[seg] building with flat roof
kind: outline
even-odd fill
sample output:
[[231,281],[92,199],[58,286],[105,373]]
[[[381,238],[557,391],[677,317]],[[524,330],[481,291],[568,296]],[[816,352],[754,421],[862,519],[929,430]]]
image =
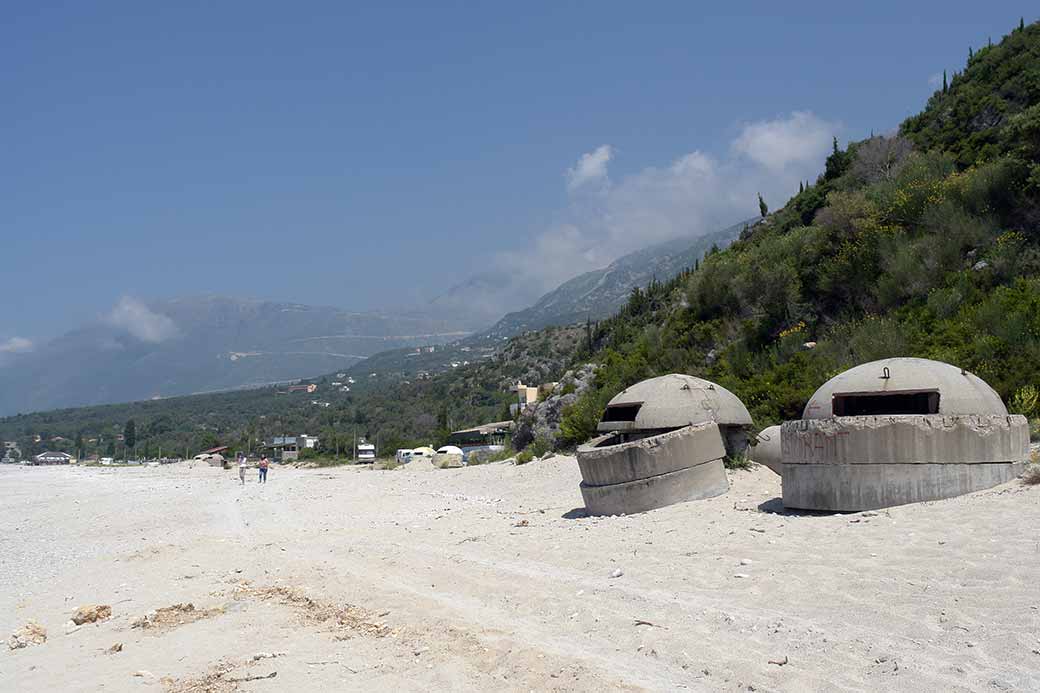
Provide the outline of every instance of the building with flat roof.
[[54,452],[46,451],[35,456],[33,459],[33,465],[61,465],[70,464],[72,460],[72,456],[63,452]]

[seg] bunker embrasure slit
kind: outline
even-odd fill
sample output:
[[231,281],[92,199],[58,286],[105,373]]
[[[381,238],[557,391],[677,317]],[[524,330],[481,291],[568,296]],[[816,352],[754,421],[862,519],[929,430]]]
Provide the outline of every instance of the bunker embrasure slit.
[[832,400],[832,411],[835,416],[905,415],[921,415],[938,414],[940,395],[936,389],[926,391],[919,391],[883,393],[854,393],[834,394]]

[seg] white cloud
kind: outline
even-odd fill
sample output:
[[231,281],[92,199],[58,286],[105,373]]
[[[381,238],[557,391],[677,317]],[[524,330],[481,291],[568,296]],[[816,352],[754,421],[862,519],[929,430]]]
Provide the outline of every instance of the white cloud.
[[24,353],[32,350],[34,345],[31,340],[16,336],[0,342],[0,353],[7,354]]
[[663,167],[649,167],[614,181],[607,178],[607,166],[615,152],[608,144],[582,156],[575,167],[566,172],[570,191],[593,182],[603,182],[598,195],[576,195],[554,224],[533,234],[525,247],[499,254],[494,263],[498,271],[515,278],[498,296],[504,310],[519,308],[577,274],[606,266],[621,255],[670,239],[705,235],[758,214],[757,195],[760,191],[772,209],[779,208],[797,189],[800,181],[814,180],[821,171],[833,137],[841,127],[802,110],[784,117],[744,124],[720,159],[698,150],[684,153]]
[[817,161],[828,152],[836,127],[806,111],[796,111],[787,117],[747,124],[732,144],[732,150],[773,171],[780,171],[793,165]]
[[597,183],[602,184],[608,182],[608,165],[614,155],[614,149],[609,145],[603,145],[590,152],[586,153],[581,156],[575,166],[569,169],[566,174],[568,190],[574,191],[591,184]]
[[133,297],[123,296],[107,317],[109,324],[123,329],[140,340],[151,343],[159,343],[177,335],[179,331],[175,323],[167,316],[152,311],[141,301]]

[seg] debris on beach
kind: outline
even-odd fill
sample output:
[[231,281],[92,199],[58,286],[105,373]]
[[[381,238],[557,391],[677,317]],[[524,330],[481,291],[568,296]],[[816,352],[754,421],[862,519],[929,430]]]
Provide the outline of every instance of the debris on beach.
[[346,631],[339,639],[350,638],[354,633],[374,637],[384,637],[391,634],[391,629],[387,625],[376,620],[375,616],[367,610],[352,604],[338,604],[313,599],[295,588],[282,586],[259,588],[244,585],[236,588],[236,597],[247,597],[265,601],[273,601],[291,607],[307,620],[315,623],[332,626],[333,629]]
[[149,630],[171,630],[181,625],[197,621],[224,613],[224,609],[220,607],[209,609],[198,609],[191,603],[180,603],[151,611],[131,623],[131,628],[139,628]]
[[98,604],[81,606],[76,610],[71,619],[74,624],[78,626],[88,623],[93,623],[106,620],[112,616],[112,607],[108,605]]
[[12,633],[8,641],[8,646],[10,650],[25,648],[29,645],[37,645],[45,643],[47,639],[47,633],[45,628],[36,622],[29,620],[23,627]]
[[105,650],[105,654],[114,654],[123,651],[123,645],[121,642],[117,642],[110,647]]

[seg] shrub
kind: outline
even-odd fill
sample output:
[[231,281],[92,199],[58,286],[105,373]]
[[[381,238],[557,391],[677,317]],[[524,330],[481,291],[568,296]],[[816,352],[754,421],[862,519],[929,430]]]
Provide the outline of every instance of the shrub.
[[534,459],[534,454],[529,450],[525,450],[516,456],[516,464],[521,465],[526,464],[530,462]]
[[527,449],[534,457],[540,457],[553,449],[553,445],[551,440],[543,436],[538,436],[535,439]]
[[723,459],[724,466],[728,469],[737,469],[746,470],[752,468],[753,463],[746,452],[735,456],[728,455]]
[[559,444],[564,447],[574,447],[586,441],[596,433],[596,428],[609,400],[613,395],[603,388],[590,388],[574,403],[564,408],[561,415]]
[[1026,469],[1022,477],[1023,483],[1030,485],[1035,485],[1040,484],[1040,465],[1034,464],[1030,464]]
[[1015,392],[1008,405],[1008,409],[1015,414],[1020,414],[1029,418],[1034,418],[1040,409],[1040,393],[1034,385],[1026,385]]

